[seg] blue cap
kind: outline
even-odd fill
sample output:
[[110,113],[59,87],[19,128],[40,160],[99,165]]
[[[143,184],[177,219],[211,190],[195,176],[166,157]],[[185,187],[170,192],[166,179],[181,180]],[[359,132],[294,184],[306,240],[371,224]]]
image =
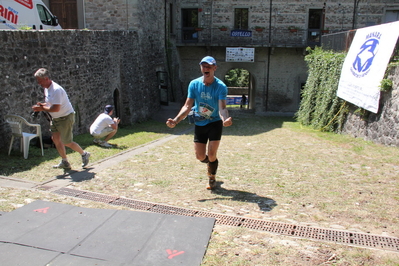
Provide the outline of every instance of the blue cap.
[[208,63],[210,65],[216,65],[216,61],[213,57],[209,56],[204,57],[201,61],[200,64],[204,63]]
[[113,110],[113,106],[111,105],[106,105],[105,108],[104,113],[108,114]]

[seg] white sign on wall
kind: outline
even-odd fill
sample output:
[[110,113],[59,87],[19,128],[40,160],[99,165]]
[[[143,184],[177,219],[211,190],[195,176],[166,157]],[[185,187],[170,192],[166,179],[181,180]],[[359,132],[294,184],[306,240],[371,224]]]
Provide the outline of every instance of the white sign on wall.
[[227,47],[226,50],[226,62],[254,62],[254,58],[255,48],[232,47],[231,47]]
[[374,113],[378,112],[380,93],[380,83],[383,78],[388,64],[399,35],[399,21],[360,29],[357,30],[349,51],[346,57],[342,68],[341,75],[337,92],[337,96],[356,105]]

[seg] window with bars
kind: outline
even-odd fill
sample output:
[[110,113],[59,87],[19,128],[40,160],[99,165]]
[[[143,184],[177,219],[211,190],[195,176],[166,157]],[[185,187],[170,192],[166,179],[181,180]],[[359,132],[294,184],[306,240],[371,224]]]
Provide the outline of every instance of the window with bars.
[[236,8],[234,12],[234,29],[248,30],[248,16],[249,12],[248,8]]

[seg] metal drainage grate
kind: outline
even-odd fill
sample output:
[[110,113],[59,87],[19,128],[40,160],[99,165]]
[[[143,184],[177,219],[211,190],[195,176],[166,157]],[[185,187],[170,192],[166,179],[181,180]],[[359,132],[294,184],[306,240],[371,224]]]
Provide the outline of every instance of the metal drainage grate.
[[133,209],[165,214],[197,217],[216,218],[216,224],[242,227],[301,238],[332,242],[349,245],[388,250],[399,252],[399,238],[344,231],[289,224],[278,222],[266,221],[257,219],[233,216],[193,210],[177,207],[118,197],[105,195],[103,194],[67,188],[60,188],[53,193],[115,205],[128,207]]

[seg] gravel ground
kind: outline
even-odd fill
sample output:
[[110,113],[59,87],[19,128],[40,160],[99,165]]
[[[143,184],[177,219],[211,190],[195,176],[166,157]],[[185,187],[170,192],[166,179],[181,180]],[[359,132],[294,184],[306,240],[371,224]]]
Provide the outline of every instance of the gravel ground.
[[[395,237],[399,237],[398,179],[397,175],[399,150],[394,147],[386,147],[346,136],[324,133],[301,127],[291,119],[281,118],[260,117],[246,112],[232,111],[233,126],[225,129],[219,152],[218,188],[213,191],[207,190],[206,166],[195,160],[191,131],[167,142],[94,174],[94,178],[80,182],[72,182],[69,186],[73,188],[181,207],[196,210],[285,223]],[[203,265],[399,265],[399,252],[355,247],[325,242],[302,239],[238,227],[215,225]],[[35,199],[52,200],[85,207],[116,208],[108,205],[59,196],[45,191],[28,191],[9,188],[1,188],[0,210],[8,211]]]

